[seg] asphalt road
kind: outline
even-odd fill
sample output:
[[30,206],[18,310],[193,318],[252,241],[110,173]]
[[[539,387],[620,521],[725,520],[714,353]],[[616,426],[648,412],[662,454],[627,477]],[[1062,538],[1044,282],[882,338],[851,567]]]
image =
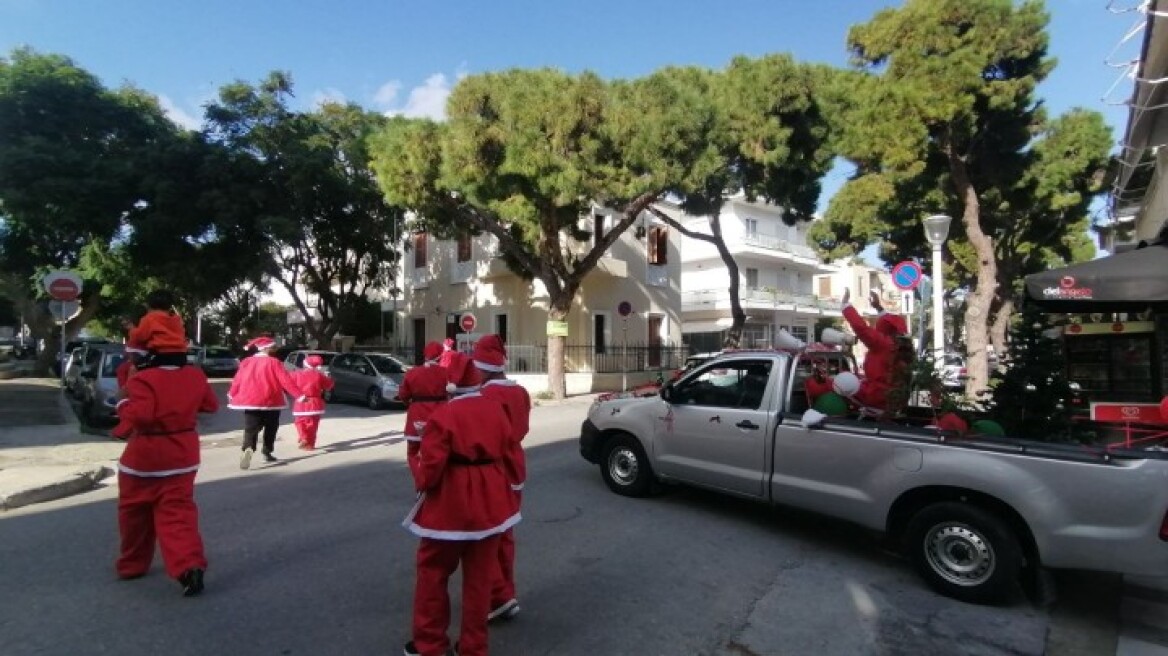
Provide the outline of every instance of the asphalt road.
[[[492,654],[534,656],[763,655],[1042,654],[1051,623],[1047,612],[1020,598],[1003,607],[972,607],[928,592],[906,563],[881,550],[878,540],[852,527],[790,511],[779,511],[694,490],[679,489],[642,501],[608,493],[596,469],[579,458],[575,437],[588,405],[572,403],[534,410],[522,523],[517,530],[521,616],[491,631]],[[0,514],[0,652],[9,655],[352,655],[397,654],[409,635],[415,538],[399,526],[414,498],[400,434],[403,413],[333,405],[325,418],[318,452],[307,455],[293,449],[294,430],[283,427],[277,453],[286,459],[242,473],[237,467],[239,414],[225,411],[203,423],[204,432],[230,431],[206,440],[197,494],[210,564],[205,595],[186,599],[157,563],[149,576],[133,582],[117,582],[112,567],[117,541],[114,488]]]

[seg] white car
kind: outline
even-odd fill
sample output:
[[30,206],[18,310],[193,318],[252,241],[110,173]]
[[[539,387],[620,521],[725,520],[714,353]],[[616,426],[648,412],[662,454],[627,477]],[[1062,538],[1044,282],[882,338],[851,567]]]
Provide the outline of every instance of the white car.
[[945,354],[939,369],[943,385],[947,388],[964,388],[968,375],[965,358],[957,354]]

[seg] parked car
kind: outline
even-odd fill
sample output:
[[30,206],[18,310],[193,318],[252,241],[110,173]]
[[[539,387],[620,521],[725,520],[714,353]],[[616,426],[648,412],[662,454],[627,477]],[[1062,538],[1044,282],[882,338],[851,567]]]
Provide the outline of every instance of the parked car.
[[379,409],[390,403],[400,403],[397,399],[398,390],[408,366],[388,354],[350,352],[334,355],[328,368],[328,373],[334,380],[334,388],[325,397],[327,401],[344,400],[363,401],[370,409]]
[[293,372],[304,368],[304,359],[309,355],[317,355],[321,357],[323,361],[322,370],[327,372],[333,358],[339,354],[333,351],[313,350],[296,350],[288,353],[284,360],[284,365],[286,370]]
[[83,349],[78,386],[75,395],[80,403],[80,413],[83,420],[89,423],[115,423],[117,419],[115,408],[117,391],[116,370],[125,357],[123,344],[89,344]]
[[67,352],[64,362],[64,374],[62,378],[62,385],[65,393],[76,397],[80,383],[80,379],[84,364],[84,359],[86,350],[85,346],[77,346]]
[[969,602],[992,602],[1013,596],[1023,571],[1036,575],[1040,567],[1096,570],[1155,577],[1168,575],[1168,486],[1147,484],[1168,479],[1168,453],[1158,447],[1091,446],[1052,443],[1013,437],[967,437],[958,439],[946,432],[894,423],[831,418],[805,426],[802,414],[791,413],[797,371],[791,353],[739,352],[716,358],[662,389],[660,397],[616,399],[593,404],[581,429],[579,448],[583,459],[597,465],[608,489],[624,496],[646,496],[660,483],[688,484],[766,503],[817,512],[885,534],[901,547],[925,580],[940,593]]
[[71,355],[74,350],[87,344],[106,344],[110,341],[100,338],[89,338],[85,339],[72,340],[66,343],[65,347],[64,354],[55,359],[53,366],[53,373],[57,376],[61,376],[63,370],[67,368]]
[[942,360],[939,372],[944,387],[954,389],[964,387],[968,378],[968,373],[964,356],[956,354],[945,354]]
[[225,347],[212,346],[203,348],[200,365],[208,377],[233,377],[240,367],[240,361],[231,350]]

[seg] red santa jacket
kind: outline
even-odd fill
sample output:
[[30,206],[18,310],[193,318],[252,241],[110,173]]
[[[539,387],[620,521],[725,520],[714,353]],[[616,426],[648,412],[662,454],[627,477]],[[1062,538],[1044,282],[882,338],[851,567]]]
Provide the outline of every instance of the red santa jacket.
[[521,442],[529,431],[531,404],[530,396],[526,389],[514,381],[507,379],[492,379],[483,384],[479,391],[484,397],[498,401],[506,412],[512,427],[511,441],[509,446],[511,454],[507,461],[509,466],[508,475],[513,490],[519,491],[523,489],[526,475],[525,457]]
[[165,477],[197,471],[200,461],[199,439],[196,422],[198,414],[218,411],[219,402],[201,369],[190,366],[177,367],[153,367],[139,371],[127,381],[127,397],[118,404],[119,418],[131,427],[131,433],[118,465],[120,472],[140,477]]
[[406,372],[398,392],[398,399],[408,404],[404,432],[407,443],[407,452],[412,466],[418,453],[422,433],[418,430],[416,423],[425,423],[432,414],[448,400],[447,386],[447,374],[445,369],[432,361],[421,366],[412,368]]
[[128,334],[128,342],[133,343],[140,343],[155,353],[184,353],[188,350],[182,317],[174,313],[160,310],[151,310],[145,314],[139,322]]
[[896,354],[896,344],[894,338],[871,327],[853,306],[849,305],[843,308],[843,315],[859,339],[868,349],[863,366],[865,376],[862,382],[861,389],[855,396],[856,400],[865,406],[883,410],[887,405],[887,393],[890,388]]
[[404,523],[417,536],[441,540],[479,540],[505,531],[521,521],[517,496],[511,490],[507,473],[513,429],[501,404],[476,392],[452,399],[435,411],[426,424],[415,474],[415,487],[421,494],[418,505]]
[[228,407],[237,410],[278,410],[286,407],[285,392],[294,398],[302,396],[300,388],[284,368],[282,363],[273,357],[261,353],[243,360],[233,380],[228,396]]
[[323,415],[325,411],[325,403],[323,397],[325,391],[333,389],[334,380],[317,369],[308,368],[291,373],[291,378],[306,398],[302,401],[296,398],[293,403],[293,416],[304,416]]

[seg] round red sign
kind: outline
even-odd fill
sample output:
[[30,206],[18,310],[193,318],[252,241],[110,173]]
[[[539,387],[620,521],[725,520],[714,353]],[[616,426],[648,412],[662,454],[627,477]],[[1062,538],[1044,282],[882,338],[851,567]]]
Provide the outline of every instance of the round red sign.
[[465,313],[460,317],[459,324],[463,331],[468,333],[473,331],[477,324],[476,317],[471,313]]
[[74,281],[67,278],[58,278],[50,283],[47,288],[48,292],[53,299],[61,301],[72,301],[77,299],[81,291],[78,285]]

